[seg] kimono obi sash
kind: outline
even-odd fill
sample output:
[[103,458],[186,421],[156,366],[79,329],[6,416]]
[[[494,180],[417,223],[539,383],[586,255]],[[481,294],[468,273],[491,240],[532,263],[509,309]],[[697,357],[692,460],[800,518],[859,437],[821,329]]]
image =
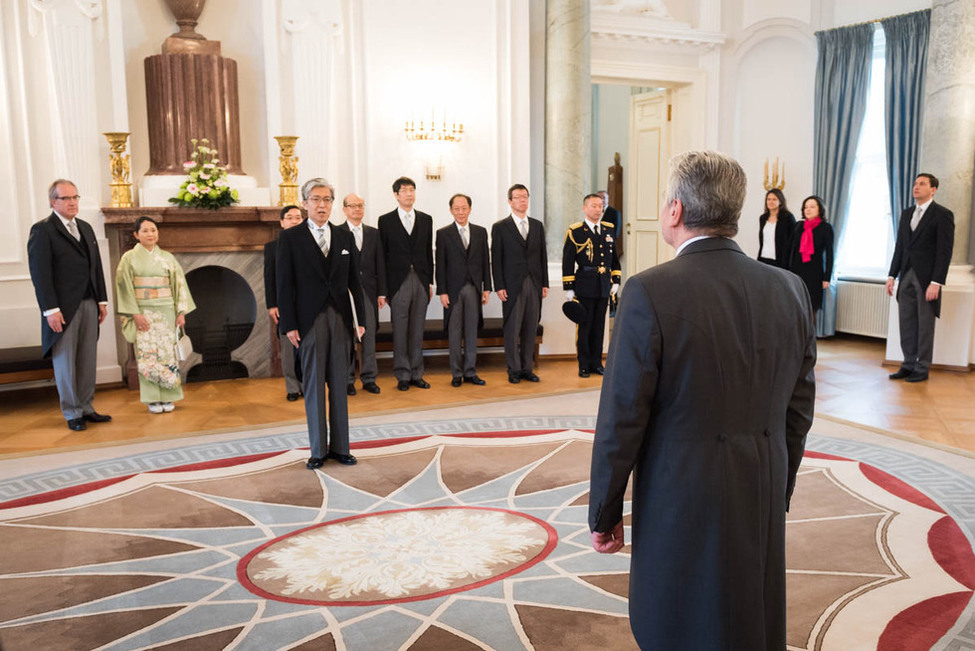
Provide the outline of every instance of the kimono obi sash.
[[148,300],[149,299],[168,298],[172,297],[172,290],[170,286],[169,278],[165,276],[155,276],[151,277],[139,276],[133,277],[134,294],[136,299]]

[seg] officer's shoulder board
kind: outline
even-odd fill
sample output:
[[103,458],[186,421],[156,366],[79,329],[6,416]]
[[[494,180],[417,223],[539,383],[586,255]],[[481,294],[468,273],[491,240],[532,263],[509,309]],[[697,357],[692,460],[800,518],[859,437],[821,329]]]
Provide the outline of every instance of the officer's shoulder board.
[[613,223],[605,221],[600,221],[600,225],[606,228],[615,228],[615,226]]

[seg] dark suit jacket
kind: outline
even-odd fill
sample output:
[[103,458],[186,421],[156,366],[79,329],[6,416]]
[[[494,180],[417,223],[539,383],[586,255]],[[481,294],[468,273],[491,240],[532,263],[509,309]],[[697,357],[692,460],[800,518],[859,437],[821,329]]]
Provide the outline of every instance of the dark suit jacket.
[[495,291],[506,290],[509,299],[502,304],[503,317],[507,318],[519,294],[526,276],[530,275],[539,288],[549,287],[544,227],[540,221],[529,217],[529,234],[527,240],[523,238],[511,215],[495,223],[492,228],[491,260]]
[[[361,251],[357,251],[361,282],[365,300],[368,308],[373,309],[378,324],[378,296],[387,296],[387,283],[384,254],[378,229],[363,223],[363,242]],[[351,229],[346,221],[340,227],[351,234]]]
[[302,224],[280,232],[276,254],[276,283],[281,332],[285,333],[296,329],[303,338],[319,314],[330,304],[342,317],[354,342],[355,337],[352,307],[349,294],[351,292],[359,325],[364,324],[364,305],[354,240],[350,232],[330,224],[331,240],[328,257],[323,256],[307,224]]
[[831,280],[834,261],[834,232],[832,226],[824,220],[812,231],[814,252],[808,262],[803,262],[800,250],[801,238],[804,231],[804,220],[800,220],[795,224],[792,240],[789,246],[790,254],[788,268],[802,279],[809,293],[814,311],[822,308],[824,292],[822,282]]
[[[451,305],[454,305],[462,288],[469,282],[473,284],[480,298],[480,293],[492,289],[487,233],[486,229],[468,222],[469,246],[465,251],[456,223],[452,223],[436,231],[436,295],[447,294]],[[445,324],[449,317],[451,307],[444,309]]]
[[592,459],[589,520],[592,530],[605,532],[621,521],[628,478],[633,470],[630,593],[630,624],[642,649],[785,649],[785,517],[814,410],[816,342],[809,298],[798,277],[746,257],[734,242],[720,237],[693,242],[676,259],[633,276],[623,290],[601,392]]
[[[100,254],[93,229],[87,222],[75,217],[81,238],[80,242],[71,235],[61,222],[57,215],[53,213],[47,218],[34,224],[30,231],[27,245],[29,268],[38,304],[42,313],[47,310],[59,307],[66,323],[70,323],[83,299],[88,296],[99,302],[108,301]],[[49,357],[53,347],[61,335],[51,330],[42,314],[41,323],[43,356]]]
[[622,229],[623,225],[620,211],[615,208],[608,206],[601,217],[600,221],[612,223],[613,227],[613,236],[615,240],[617,253],[618,255],[622,254],[622,238],[623,234]]
[[433,255],[432,248],[433,224],[431,216],[416,209],[412,234],[408,234],[403,226],[397,210],[392,211],[379,217],[378,226],[382,250],[385,256],[386,276],[386,283],[390,298],[394,295],[412,267],[423,285],[433,285]]
[[[789,268],[790,247],[795,231],[796,219],[790,212],[780,211],[776,224],[774,241],[776,266],[785,269]],[[768,219],[767,214],[760,215],[759,230],[759,257],[769,257],[763,255],[764,243],[764,228]]]
[[[903,211],[900,219],[894,251],[888,276],[896,278],[909,268],[913,268],[922,287],[926,288],[932,281],[944,285],[951,260],[954,236],[954,223],[952,210],[932,201],[923,215],[916,229],[912,232],[910,228],[910,222],[916,207],[913,205]],[[941,296],[931,304],[936,316],[940,316]],[[898,300],[900,292],[898,287]]]

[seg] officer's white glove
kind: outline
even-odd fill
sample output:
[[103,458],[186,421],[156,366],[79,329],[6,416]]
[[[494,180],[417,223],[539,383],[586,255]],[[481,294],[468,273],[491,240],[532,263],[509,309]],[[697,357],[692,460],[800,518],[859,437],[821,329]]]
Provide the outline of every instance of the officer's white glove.
[[611,286],[610,294],[611,292],[611,296],[615,296],[618,292],[620,285],[615,283]]
[[565,294],[567,300],[573,300],[575,296],[574,290],[569,289],[571,290],[566,290]]

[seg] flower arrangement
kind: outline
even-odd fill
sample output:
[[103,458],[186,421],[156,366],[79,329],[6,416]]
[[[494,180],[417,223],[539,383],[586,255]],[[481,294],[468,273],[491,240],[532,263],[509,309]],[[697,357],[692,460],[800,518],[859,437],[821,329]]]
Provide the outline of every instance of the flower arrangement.
[[192,138],[191,142],[195,148],[190,161],[185,162],[183,166],[188,175],[175,196],[168,201],[182,207],[204,208],[214,210],[239,202],[238,190],[231,189],[227,180],[226,168],[218,166],[217,150],[209,147],[209,142],[206,138],[199,140]]

